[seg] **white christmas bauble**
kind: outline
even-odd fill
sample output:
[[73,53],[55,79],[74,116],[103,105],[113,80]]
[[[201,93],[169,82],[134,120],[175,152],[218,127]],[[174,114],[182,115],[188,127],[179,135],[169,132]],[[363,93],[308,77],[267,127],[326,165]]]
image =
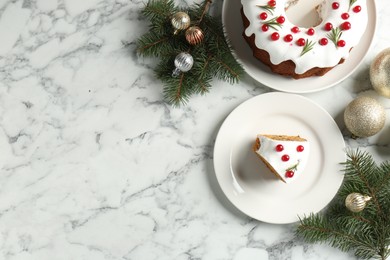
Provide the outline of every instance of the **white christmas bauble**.
[[175,58],[174,63],[176,68],[175,69],[172,74],[173,76],[177,76],[181,73],[179,72],[185,72],[189,71],[192,67],[194,62],[193,58],[190,54],[185,52],[180,52]]

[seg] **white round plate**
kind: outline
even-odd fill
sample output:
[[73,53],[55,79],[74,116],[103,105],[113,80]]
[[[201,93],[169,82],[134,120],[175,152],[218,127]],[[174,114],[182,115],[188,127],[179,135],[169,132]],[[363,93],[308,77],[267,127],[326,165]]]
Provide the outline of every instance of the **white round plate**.
[[246,72],[253,78],[260,83],[276,90],[294,93],[306,93],[318,91],[334,86],[346,78],[353,73],[363,60],[370,47],[375,33],[377,20],[375,1],[371,0],[367,0],[367,5],[369,14],[368,25],[359,45],[352,49],[350,55],[343,64],[337,66],[322,77],[311,77],[297,80],[272,73],[270,69],[260,61],[253,57],[252,51],[242,35],[244,30],[240,11],[241,7],[241,0],[224,0],[222,14],[222,20],[227,38],[230,42],[234,50],[234,54],[237,59],[243,66]]
[[[251,217],[264,222],[281,224],[294,222],[298,221],[298,217],[318,212],[330,202],[337,192],[343,180],[342,169],[340,163],[345,161],[345,145],[343,137],[337,125],[331,116],[322,108],[308,99],[298,95],[279,92],[260,95],[250,99],[239,106],[228,116],[222,125],[217,136],[214,151],[214,168],[219,183],[227,198],[240,210]],[[310,151],[308,163],[302,175],[294,181],[288,184],[284,183],[274,176],[252,150],[257,134],[299,135],[310,142]]]

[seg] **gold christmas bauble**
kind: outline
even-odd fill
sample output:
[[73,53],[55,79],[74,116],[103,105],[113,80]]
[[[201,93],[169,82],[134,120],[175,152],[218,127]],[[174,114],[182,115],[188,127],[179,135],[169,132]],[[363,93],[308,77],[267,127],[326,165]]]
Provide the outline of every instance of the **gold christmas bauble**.
[[184,30],[188,28],[190,25],[190,18],[188,14],[184,12],[178,12],[174,14],[173,15],[171,19],[171,23],[174,28],[175,29],[174,34],[177,34],[180,30]]
[[386,113],[384,107],[378,102],[374,99],[366,96],[361,96],[352,101],[346,108],[344,112],[344,121],[349,131],[354,135],[358,137],[368,137],[374,135],[380,131],[384,126],[386,118]]
[[345,200],[345,205],[350,211],[355,212],[359,212],[363,210],[366,206],[367,202],[371,200],[371,197],[363,195],[359,193],[352,193],[348,195]]
[[380,52],[375,58],[371,64],[370,69],[370,79],[373,87],[376,91],[379,94],[385,97],[390,98],[390,48],[387,48]]
[[204,35],[202,30],[197,26],[190,26],[186,31],[185,36],[188,43],[192,45],[196,45],[202,42],[204,38]]

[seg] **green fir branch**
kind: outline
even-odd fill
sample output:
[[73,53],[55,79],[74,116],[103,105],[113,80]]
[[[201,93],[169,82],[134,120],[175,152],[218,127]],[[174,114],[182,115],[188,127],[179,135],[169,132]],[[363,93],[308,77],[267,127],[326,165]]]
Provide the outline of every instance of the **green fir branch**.
[[235,68],[235,59],[229,56],[225,57],[218,56],[214,56],[210,54],[211,59],[212,67],[217,78],[231,83],[236,83],[239,81],[242,71]]
[[199,24],[204,20],[202,19],[206,16],[210,6],[212,2],[211,0],[205,0],[202,5],[199,6],[198,10],[202,10],[202,11],[199,18],[197,22],[197,24]]
[[[165,100],[169,103],[176,106],[187,103],[192,95],[197,94],[205,94],[210,90],[212,79],[215,78],[232,83],[238,82],[243,74],[244,70],[231,53],[231,45],[225,38],[220,17],[212,17],[207,13],[211,4],[211,0],[205,0],[188,8],[182,9],[177,8],[172,0],[150,0],[141,13],[150,20],[149,32],[139,38],[137,42],[137,50],[140,56],[161,58],[161,62],[156,65],[154,69],[157,78],[161,80],[164,86],[163,92]],[[179,11],[183,11],[189,14],[191,21],[191,26],[195,25],[201,28],[204,35],[204,39],[202,43],[194,46],[190,45],[185,38],[185,30],[173,36],[173,29],[170,23],[170,19],[173,13]],[[192,69],[186,73],[181,73],[176,77],[172,77],[172,72],[175,68],[174,63],[174,59],[179,52],[188,52],[194,57],[194,63]]]
[[138,39],[137,46],[138,46],[137,50],[140,55],[147,56],[156,56],[160,55],[161,45],[167,44],[164,48],[167,53],[168,53],[172,52],[174,48],[171,48],[171,47],[168,43],[169,38],[167,37],[162,38],[158,37],[157,38],[155,34],[145,34],[140,38]]
[[385,190],[387,189],[385,188],[390,186],[390,162],[386,161],[381,164],[378,170],[379,171],[379,175],[383,176],[382,178],[378,178],[378,186],[374,192],[380,192],[381,190]]
[[[373,257],[377,253],[371,242],[367,241],[368,237],[358,237],[348,233],[344,227],[340,229],[341,223],[337,224],[327,221],[324,217],[317,215],[312,214],[308,217],[300,220],[300,224],[297,230],[297,235],[304,239],[306,242],[313,243],[319,242],[322,243],[327,243],[333,247],[339,248],[340,250],[345,252],[350,250],[355,247],[359,249],[366,249],[359,251],[357,256],[361,257],[365,255],[369,258]],[[363,229],[364,232],[368,229]]]
[[197,94],[205,95],[204,94],[208,93],[211,87],[211,82],[214,75],[210,67],[211,60],[210,56],[205,56],[206,52],[202,49],[198,50],[194,54],[196,58],[194,63],[193,72],[196,73],[196,77],[199,79],[197,84],[194,85],[194,92]]
[[172,70],[171,64],[175,61],[172,57],[171,59],[163,60],[158,65],[156,68],[156,77],[161,80],[164,84],[163,95],[164,93],[164,99],[169,103],[175,106],[182,104],[186,104],[189,100],[189,99],[192,94],[192,88],[194,84],[196,84],[191,76],[191,72],[186,73],[182,73],[177,77],[172,77],[173,68]]
[[301,56],[302,56],[313,49],[313,48],[316,43],[312,41],[306,40],[305,44],[300,55]]
[[[296,235],[305,241],[311,243],[326,243],[343,251],[353,251],[356,256],[362,259],[367,259],[376,258],[384,260],[389,257],[390,237],[390,204],[389,200],[390,194],[390,162],[386,161],[378,166],[370,154],[359,150],[349,150],[347,153],[347,160],[343,163],[345,176],[344,181],[338,193],[328,207],[323,213],[315,214],[311,214],[307,217],[300,219],[300,224],[296,231]],[[356,213],[349,211],[344,205],[346,196],[354,191],[362,194],[371,196],[372,200],[368,203],[363,211]]]
[[151,23],[158,24],[162,23],[166,21],[167,17],[169,17],[175,12],[179,10],[176,8],[173,0],[149,0],[144,7],[140,13],[151,21]]
[[382,215],[385,214],[381,209],[379,201],[377,200],[374,185],[377,185],[376,181],[377,177],[375,173],[377,172],[377,168],[372,156],[367,153],[362,152],[358,150],[358,151],[350,153],[348,159],[346,163],[345,174],[346,172],[346,178],[351,178],[351,179],[363,184],[363,188],[358,191],[369,195],[377,208],[378,213]]

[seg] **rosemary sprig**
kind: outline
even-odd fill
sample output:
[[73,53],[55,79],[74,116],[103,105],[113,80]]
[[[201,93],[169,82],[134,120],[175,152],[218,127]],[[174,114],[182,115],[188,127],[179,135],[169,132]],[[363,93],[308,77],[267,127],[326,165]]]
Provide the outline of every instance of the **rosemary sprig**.
[[352,6],[357,0],[350,0],[349,9],[349,11]]
[[275,17],[267,21],[263,22],[263,24],[267,24],[270,27],[277,31],[278,31],[278,28],[276,27],[282,28],[282,25],[276,21],[278,17]]
[[296,164],[286,169],[286,171],[287,171],[291,170],[296,171],[298,166],[300,162],[300,160],[298,160]]
[[264,5],[255,5],[263,9],[268,12],[272,15],[273,15],[273,12],[275,8],[274,6]]
[[[342,32],[340,28],[338,27],[334,28],[332,28],[331,33],[327,34],[327,38],[329,38],[335,45],[337,49],[338,45],[337,44],[341,37],[342,36]],[[353,1],[357,1],[355,0],[350,0]]]
[[304,46],[300,56],[302,56],[313,49],[313,48],[316,43],[316,42],[306,40],[305,46]]

